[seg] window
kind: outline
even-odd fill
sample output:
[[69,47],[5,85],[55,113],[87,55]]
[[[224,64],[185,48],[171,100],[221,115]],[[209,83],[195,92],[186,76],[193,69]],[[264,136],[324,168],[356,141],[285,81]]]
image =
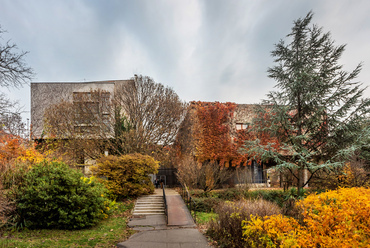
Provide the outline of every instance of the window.
[[92,92],[73,92],[74,118],[75,116],[75,131],[79,133],[88,134],[90,135],[95,134],[100,130],[104,130],[106,132],[110,131],[109,123],[110,117],[110,92],[90,91]]
[[248,128],[249,127],[249,123],[236,123],[236,130],[244,130]]

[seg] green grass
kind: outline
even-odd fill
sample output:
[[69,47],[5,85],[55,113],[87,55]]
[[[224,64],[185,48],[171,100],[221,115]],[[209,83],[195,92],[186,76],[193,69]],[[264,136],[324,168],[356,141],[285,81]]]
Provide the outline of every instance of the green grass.
[[206,224],[211,221],[211,220],[216,218],[218,215],[215,213],[211,212],[207,213],[209,212],[196,212],[196,217],[197,223],[198,225],[202,225]]
[[20,248],[33,247],[108,247],[116,247],[117,243],[122,242],[132,235],[134,231],[128,229],[126,224],[128,215],[133,207],[133,202],[127,202],[125,203],[120,203],[118,208],[112,216],[102,221],[96,226],[88,229],[76,230],[51,230],[43,229],[15,231],[4,231],[0,237],[0,248],[5,247],[16,247]]

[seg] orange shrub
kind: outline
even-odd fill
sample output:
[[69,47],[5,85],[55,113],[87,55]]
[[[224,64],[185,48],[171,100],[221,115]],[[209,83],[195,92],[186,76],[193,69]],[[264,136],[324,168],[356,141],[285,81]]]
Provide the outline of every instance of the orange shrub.
[[330,191],[317,195],[310,195],[302,201],[298,202],[298,206],[302,208],[304,217],[305,227],[310,240],[325,247],[363,247],[370,244],[370,189],[360,188],[339,188],[341,189]]
[[262,218],[253,218],[249,221],[243,221],[244,229],[243,235],[246,242],[252,247],[370,247],[370,189],[360,188],[339,188],[341,189],[326,192],[321,194],[311,194],[305,199],[298,202],[297,206],[302,209],[303,221],[303,226],[293,219],[279,215]]

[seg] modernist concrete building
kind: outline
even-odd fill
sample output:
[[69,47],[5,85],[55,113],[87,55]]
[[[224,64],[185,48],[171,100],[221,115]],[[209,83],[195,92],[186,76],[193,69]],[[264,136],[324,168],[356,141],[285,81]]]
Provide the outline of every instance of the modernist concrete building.
[[[87,96],[93,91],[99,90],[106,92],[105,101],[111,101],[114,97],[115,91],[118,85],[127,83],[133,80],[114,80],[110,81],[79,82],[74,83],[72,82],[64,83],[60,82],[56,83],[52,82],[46,83],[31,83],[31,127],[32,139],[41,139],[44,132],[44,118],[45,110],[51,106],[59,103],[62,101],[73,102],[77,104],[77,101],[81,99],[86,99],[89,97],[80,97],[84,95]],[[104,114],[103,109],[100,114]]]

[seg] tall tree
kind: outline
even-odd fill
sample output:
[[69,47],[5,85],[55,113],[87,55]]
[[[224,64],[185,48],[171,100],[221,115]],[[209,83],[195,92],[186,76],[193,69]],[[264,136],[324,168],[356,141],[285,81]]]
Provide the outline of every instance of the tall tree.
[[[27,52],[23,52],[17,53],[17,45],[8,41],[4,44],[0,44],[0,86],[11,87],[17,87],[21,86],[28,81],[32,79],[33,73],[32,69],[25,64],[24,58]],[[0,25],[0,38],[5,31],[1,29]]]
[[173,144],[181,123],[185,115],[186,109],[186,105],[179,97],[174,90],[161,84],[146,76],[136,76],[136,75],[129,83],[118,86],[115,93],[115,104],[127,118],[126,123],[127,121],[130,131],[121,133],[123,137],[116,137],[125,141],[126,151],[131,153],[133,152],[144,153],[152,152],[155,147],[161,148]]
[[[27,82],[32,79],[33,73],[32,69],[25,64],[24,58],[27,52],[17,52],[17,45],[8,41],[4,44],[0,44],[0,87],[17,87],[21,86]],[[6,95],[6,94],[0,91],[0,129],[6,132],[11,134],[18,135],[24,133],[25,129],[24,130],[25,125],[22,121],[21,114],[21,110],[17,102],[10,101]],[[0,27],[0,42],[2,39],[2,35],[5,31]]]
[[[351,72],[344,71],[339,63],[340,58],[345,49],[345,45],[335,46],[329,33],[323,33],[322,28],[315,25],[310,25],[314,13],[309,12],[306,17],[295,21],[291,33],[287,36],[289,43],[282,40],[277,44],[272,52],[276,65],[268,69],[268,76],[278,81],[275,87],[279,90],[268,93],[268,99],[262,103],[266,106],[260,108],[261,116],[268,114],[271,125],[263,127],[278,137],[282,143],[282,152],[262,145],[257,140],[246,143],[246,151],[251,154],[257,151],[264,160],[275,160],[278,169],[287,169],[297,180],[298,189],[304,187],[313,176],[320,170],[329,170],[343,165],[346,161],[361,144],[360,140],[365,137],[369,137],[369,129],[361,128],[369,112],[370,100],[362,98],[365,89],[356,79],[361,70],[361,63]],[[304,180],[305,169],[310,172],[308,178]]]
[[138,153],[151,155],[161,162],[168,161],[171,156],[171,147],[185,113],[186,105],[172,89],[155,82],[148,77],[137,76],[133,79],[121,84],[116,84],[114,94],[101,90],[92,90],[88,92],[73,93],[73,102],[66,100],[50,106],[46,110],[44,114],[44,129],[48,137],[59,141],[63,140],[62,149],[69,149],[72,154],[80,154],[81,162],[83,157],[95,159],[101,155],[103,151],[109,150],[110,154],[121,155],[132,153]]

